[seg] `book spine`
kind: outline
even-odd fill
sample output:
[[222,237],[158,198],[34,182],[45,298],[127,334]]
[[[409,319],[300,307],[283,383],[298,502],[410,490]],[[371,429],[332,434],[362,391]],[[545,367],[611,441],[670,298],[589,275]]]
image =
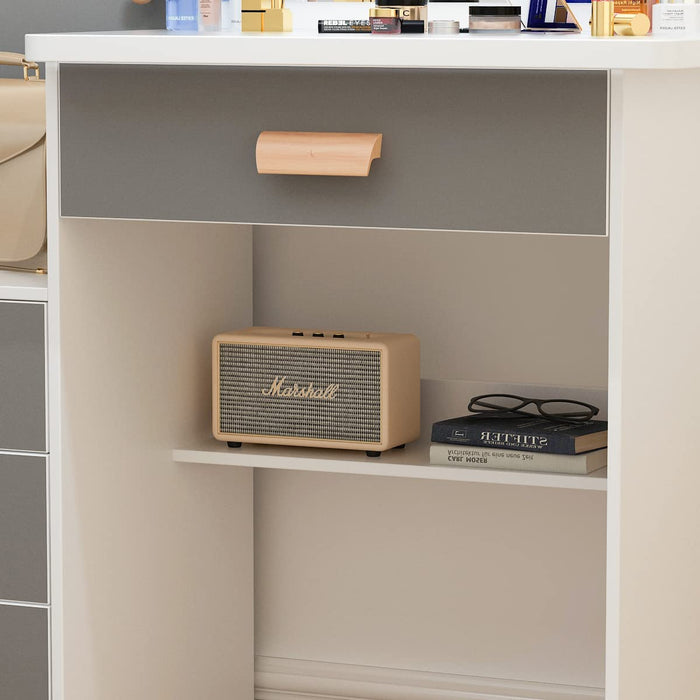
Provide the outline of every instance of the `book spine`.
[[589,472],[587,455],[573,456],[525,452],[512,450],[504,450],[457,446],[445,444],[433,444],[430,448],[430,464],[490,469],[506,469],[522,471],[538,471],[585,475]]
[[515,432],[501,432],[490,430],[486,423],[475,422],[456,429],[454,426],[437,424],[433,425],[431,438],[432,442],[446,443],[470,446],[479,446],[542,453],[549,453],[571,455],[575,455],[575,441],[573,437],[559,434],[533,435],[527,435]]
[[530,0],[529,10],[527,22],[527,27],[536,27],[540,26],[545,22],[547,11],[547,0]]

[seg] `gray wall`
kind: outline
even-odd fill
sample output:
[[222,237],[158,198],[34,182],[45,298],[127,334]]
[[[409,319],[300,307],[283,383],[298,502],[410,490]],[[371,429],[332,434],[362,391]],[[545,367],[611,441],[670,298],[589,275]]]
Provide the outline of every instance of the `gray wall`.
[[[138,5],[129,0],[63,0],[51,2],[44,0],[1,0],[0,5],[0,51],[24,52],[24,34],[58,32],[164,28],[165,24],[164,0],[152,0],[148,5]],[[0,76],[14,76],[16,72],[6,68],[0,68]]]

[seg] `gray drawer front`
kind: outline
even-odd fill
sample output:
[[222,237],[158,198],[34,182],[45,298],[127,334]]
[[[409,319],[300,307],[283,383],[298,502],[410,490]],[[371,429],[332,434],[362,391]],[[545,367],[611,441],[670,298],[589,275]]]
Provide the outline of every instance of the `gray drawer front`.
[[[61,68],[62,214],[68,216],[192,220],[427,229],[605,234],[607,214],[607,77],[604,72],[530,71],[466,71],[236,67],[182,68],[66,65]],[[294,131],[379,132],[384,134],[382,159],[374,162],[368,178],[258,175],[254,149],[261,130]]]
[[0,449],[46,452],[45,357],[45,344],[44,323],[45,303],[0,302]]
[[11,600],[42,603],[48,602],[47,593],[47,504],[46,481],[46,458],[38,456],[25,456],[0,454],[0,600]]
[[48,630],[48,611],[44,609],[0,605],[0,700],[48,700],[49,694]]

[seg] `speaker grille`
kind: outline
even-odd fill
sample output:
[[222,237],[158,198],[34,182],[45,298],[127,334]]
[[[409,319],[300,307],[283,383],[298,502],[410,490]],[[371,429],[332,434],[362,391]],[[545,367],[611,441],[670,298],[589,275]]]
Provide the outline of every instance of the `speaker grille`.
[[[318,348],[221,343],[219,351],[220,391],[220,431],[225,434],[264,435],[373,443],[380,443],[380,351],[331,348]],[[294,384],[302,395],[312,383],[312,391],[328,394],[326,398],[294,396]]]

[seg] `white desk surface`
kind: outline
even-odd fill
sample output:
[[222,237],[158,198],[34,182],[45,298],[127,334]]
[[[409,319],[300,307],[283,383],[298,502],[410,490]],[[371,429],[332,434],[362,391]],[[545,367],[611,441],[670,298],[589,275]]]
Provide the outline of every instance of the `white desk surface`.
[[287,34],[191,33],[154,30],[147,31],[49,34],[26,35],[26,54],[29,59],[42,62],[112,64],[231,65],[491,69],[565,69],[588,70],[625,69],[683,69],[700,67],[700,37],[689,39],[657,36],[600,38],[587,35],[535,34],[480,36],[466,34],[447,36],[419,35],[380,36],[364,35],[319,35],[306,29]]

